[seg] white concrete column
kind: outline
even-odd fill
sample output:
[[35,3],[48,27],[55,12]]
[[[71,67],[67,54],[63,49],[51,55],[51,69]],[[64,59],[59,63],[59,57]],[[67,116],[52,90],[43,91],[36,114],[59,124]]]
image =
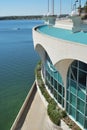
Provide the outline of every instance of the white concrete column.
[[61,74],[64,85],[65,93],[65,97],[64,95],[65,98],[64,107],[66,110],[66,98],[67,94],[66,96],[67,86],[67,74],[69,67],[73,60],[74,59],[67,59],[63,60],[59,62],[55,65],[56,68],[59,72]]
[[48,1],[48,15],[49,13],[49,0]]
[[54,15],[54,0],[52,0],[52,15]]
[[61,0],[60,1],[60,16],[61,14]]

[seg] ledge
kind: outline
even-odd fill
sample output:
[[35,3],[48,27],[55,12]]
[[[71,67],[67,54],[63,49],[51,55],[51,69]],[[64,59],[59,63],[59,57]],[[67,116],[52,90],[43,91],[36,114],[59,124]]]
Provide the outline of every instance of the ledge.
[[29,110],[33,100],[36,93],[36,83],[34,82],[25,100],[16,118],[10,130],[17,130],[21,129],[22,126],[25,120],[27,114]]

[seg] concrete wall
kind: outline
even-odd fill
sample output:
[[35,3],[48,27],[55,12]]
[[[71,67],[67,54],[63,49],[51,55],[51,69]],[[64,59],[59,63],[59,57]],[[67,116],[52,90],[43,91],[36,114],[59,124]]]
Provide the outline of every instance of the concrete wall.
[[27,114],[29,110],[35,95],[37,90],[35,81],[34,83],[31,88],[31,89],[28,94],[19,112],[10,130],[21,130],[21,128],[25,120]]
[[79,60],[83,62],[87,63],[87,45],[83,44],[75,43],[70,41],[66,41],[61,39],[55,38],[41,33],[36,30],[36,28],[34,28],[33,31],[33,36],[34,46],[36,50],[38,46],[39,43],[44,49],[45,49],[49,56],[53,64],[54,65],[55,65],[60,61],[66,59],[71,59],[75,60],[73,59]]
[[[60,73],[64,84],[65,90],[65,101],[66,99],[66,92],[67,86],[66,88],[67,84],[67,75],[69,67],[73,61],[72,59],[64,59],[66,60],[62,60],[58,62],[55,66],[58,70]],[[64,108],[66,108],[66,100],[64,103]]]
[[45,49],[42,47],[44,46],[42,46],[39,44],[38,43],[36,50],[38,53],[43,63],[45,62]]

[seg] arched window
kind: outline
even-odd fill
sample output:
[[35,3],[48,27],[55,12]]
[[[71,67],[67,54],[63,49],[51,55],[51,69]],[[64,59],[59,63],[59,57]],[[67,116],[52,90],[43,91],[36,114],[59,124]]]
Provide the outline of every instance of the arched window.
[[87,124],[86,126],[87,122],[87,64],[84,63],[80,61],[74,60],[76,61],[73,61],[69,68],[67,76],[67,90],[66,94],[67,92],[66,106],[66,110],[74,119],[75,120],[80,123],[80,125],[87,129]]
[[46,53],[46,57],[45,72],[46,76],[45,77],[46,84],[51,93],[54,97],[57,102],[63,107],[64,107],[64,96],[65,90],[64,92],[64,87],[61,75],[60,74],[53,65],[50,59]]

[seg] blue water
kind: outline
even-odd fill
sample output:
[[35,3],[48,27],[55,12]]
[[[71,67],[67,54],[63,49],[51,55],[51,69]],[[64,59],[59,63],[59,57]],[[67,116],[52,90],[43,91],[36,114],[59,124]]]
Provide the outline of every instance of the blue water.
[[57,28],[50,26],[42,26],[38,28],[38,31],[42,33],[46,34],[50,36],[54,36],[53,37],[65,40],[73,42],[81,43],[82,44],[86,44],[87,46],[87,33],[82,32],[74,33],[70,30],[63,29],[59,28]]
[[33,45],[32,36],[32,27],[33,27],[39,24],[42,24],[42,21],[28,20],[10,20],[12,21],[6,20],[8,21],[0,21],[0,130],[9,130],[24,100],[34,81],[34,70],[37,63],[39,59],[39,56],[35,53]]

